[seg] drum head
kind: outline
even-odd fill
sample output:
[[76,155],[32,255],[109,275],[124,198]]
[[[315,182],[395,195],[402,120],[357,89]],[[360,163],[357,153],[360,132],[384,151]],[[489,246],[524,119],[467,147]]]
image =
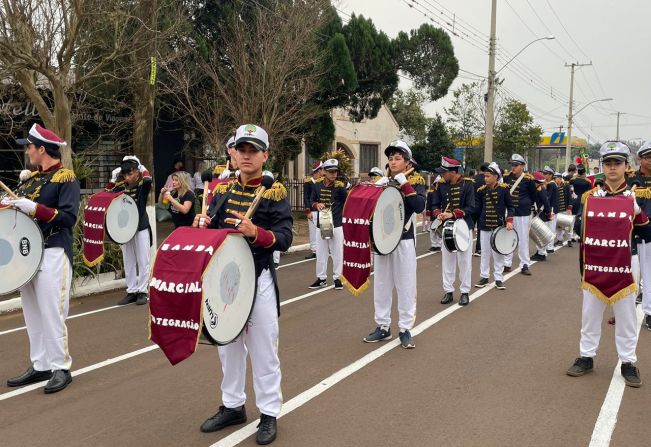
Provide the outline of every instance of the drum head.
[[398,189],[393,187],[387,187],[380,195],[377,201],[371,220],[371,230],[370,232],[371,240],[376,251],[380,254],[385,255],[394,251],[400,242],[403,230],[405,213],[402,195]]
[[469,249],[471,242],[471,233],[469,228],[465,220],[461,219],[456,219],[453,228],[453,233],[456,247],[458,251],[464,252]]
[[136,233],[139,221],[139,215],[137,206],[134,200],[126,194],[122,194],[111,202],[106,211],[105,220],[105,225],[106,233],[111,240],[118,244],[124,244],[130,241]]
[[203,289],[202,308],[205,331],[211,340],[220,345],[225,345],[235,340],[244,329],[250,317],[255,299],[257,285],[254,260],[248,244],[241,235],[229,234],[218,250],[213,256],[203,274]]
[[519,239],[516,231],[514,230],[509,231],[504,227],[498,227],[491,233],[491,247],[497,252],[503,255],[507,255],[513,253],[517,247]]
[[44,241],[42,233],[39,227],[32,218],[17,210],[7,208],[0,210],[0,278],[0,295],[14,292],[32,279],[38,271],[42,261],[44,250]]

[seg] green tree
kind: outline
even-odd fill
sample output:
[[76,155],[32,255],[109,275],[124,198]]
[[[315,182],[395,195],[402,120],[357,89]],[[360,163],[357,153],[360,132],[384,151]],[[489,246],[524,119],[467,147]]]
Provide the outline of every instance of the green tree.
[[496,160],[504,161],[509,159],[513,153],[518,153],[524,156],[529,155],[532,149],[537,146],[540,142],[543,130],[540,126],[534,124],[533,119],[525,104],[516,100],[510,100],[505,105],[495,129],[495,140],[494,150]]
[[440,166],[440,161],[442,156],[451,156],[455,147],[445,123],[440,115],[436,113],[436,117],[432,119],[427,133],[427,137],[425,142],[414,144],[411,148],[413,153],[414,159],[418,162],[421,169],[432,172],[436,167]]
[[415,89],[411,89],[405,92],[405,91],[398,89],[387,103],[387,105],[398,123],[403,137],[407,136],[412,138],[416,143],[424,141],[427,137],[428,129],[432,120],[426,116],[422,108],[425,98],[422,92]]

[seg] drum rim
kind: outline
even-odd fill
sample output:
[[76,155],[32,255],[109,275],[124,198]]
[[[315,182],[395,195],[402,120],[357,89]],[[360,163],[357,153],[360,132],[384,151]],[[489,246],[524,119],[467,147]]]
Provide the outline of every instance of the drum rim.
[[[229,341],[225,342],[216,340],[215,338],[211,336],[208,330],[205,326],[204,315],[204,311],[203,313],[205,299],[204,297],[205,289],[203,286],[203,273],[202,276],[202,300],[200,320],[201,322],[201,328],[200,332],[203,333],[210,342],[219,346],[225,346],[235,341],[242,333],[251,317],[257,298],[257,292],[258,284],[257,277],[254,278],[254,286],[252,304],[244,324],[237,334]],[[213,261],[218,253],[222,250],[223,244],[222,244],[210,259],[204,270],[204,275],[208,270],[208,268]],[[224,243],[228,237],[232,236],[245,238],[241,233],[229,233],[224,240]],[[253,264],[254,275],[255,273],[255,260],[250,250],[249,251]]]
[[498,253],[504,256],[506,256],[510,254],[515,252],[519,243],[519,237],[518,233],[514,230],[505,230],[508,231],[514,231],[516,238],[516,243],[514,249],[509,253],[503,253],[496,249],[494,241],[497,234],[497,233],[503,229],[506,229],[506,226],[502,225],[495,228],[491,231],[490,244],[492,249]]
[[31,221],[33,222],[39,233],[41,237],[41,253],[39,261],[37,266],[30,278],[21,285],[14,289],[6,292],[1,292],[0,295],[1,296],[12,293],[18,290],[33,280],[40,270],[40,267],[43,261],[45,250],[45,242],[43,234],[41,229],[39,225],[35,221],[35,220],[23,212],[17,209],[9,208],[2,208],[0,211],[14,211],[22,214]]
[[[470,228],[464,218],[459,219],[449,219],[444,222],[442,226],[441,236],[443,243],[450,253],[459,252],[463,252],[466,250],[460,250],[457,246],[456,241],[454,237],[454,227],[459,221],[463,221],[466,226],[468,230],[469,236],[469,244],[467,250],[471,247],[471,232]],[[452,246],[453,250],[448,247],[448,240]],[[446,229],[453,234],[447,235],[446,233]],[[450,222],[450,224],[447,223]]]
[[105,233],[112,242],[119,245],[123,245],[129,242],[138,232],[137,225],[136,226],[136,230],[134,234],[130,239],[125,242],[118,242],[113,238],[106,222],[106,214],[108,213],[108,209],[112,206],[115,200],[122,196],[126,197],[136,206],[136,210],[138,213],[137,205],[134,199],[128,195],[121,192],[121,193],[117,194],[116,196],[106,209],[105,216],[104,221],[105,219],[104,225]]
[[[402,236],[404,227],[404,216],[403,218],[403,222],[400,227],[401,229],[400,233],[400,237],[394,247],[390,251],[384,252],[380,252],[377,248],[373,235],[373,215],[375,211],[375,205],[372,214],[369,220],[369,233],[372,250],[379,255],[384,256],[388,255],[392,253],[397,249],[400,244],[402,240]],[[380,187],[384,189],[378,198],[378,202],[382,195],[388,188],[392,188],[396,190],[401,196],[404,210],[404,199],[399,189],[392,185],[384,185],[386,186],[376,185],[372,184],[371,186]]]

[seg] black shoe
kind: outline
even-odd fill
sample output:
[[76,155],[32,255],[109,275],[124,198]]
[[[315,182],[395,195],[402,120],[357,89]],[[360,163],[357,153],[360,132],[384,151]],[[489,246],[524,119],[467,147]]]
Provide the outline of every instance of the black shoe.
[[34,369],[31,365],[24,373],[16,377],[11,378],[7,380],[7,387],[16,387],[30,384],[46,380],[49,380],[52,376],[52,371],[48,370],[44,371],[39,371]]
[[593,371],[593,359],[589,357],[580,357],[575,360],[573,365],[566,371],[566,374],[573,377],[577,377],[582,376],[587,373]]
[[569,248],[573,247],[573,242],[572,240],[568,240],[567,245],[567,247],[571,247]]
[[627,386],[638,388],[642,386],[642,382],[640,377],[638,368],[635,367],[632,363],[628,362],[629,363],[622,363],[621,368],[621,374],[624,379]]
[[266,445],[272,443],[276,439],[277,433],[277,422],[276,417],[270,416],[265,414],[261,414],[260,421],[258,425],[258,431],[256,437],[256,443],[260,445]]
[[643,300],[643,295],[641,291],[637,296],[636,299],[636,304],[641,304]]
[[127,293],[127,295],[119,301],[118,301],[117,305],[125,305],[133,303],[137,301],[137,294],[135,293]]
[[148,300],[148,296],[147,293],[138,293],[137,296],[137,298],[135,302],[136,305],[142,305],[147,304]]
[[510,266],[505,266],[503,272],[506,273],[510,273],[512,271],[512,267]]
[[558,240],[554,242],[554,246],[562,246],[563,244],[563,242]]
[[524,265],[521,270],[520,273],[527,276],[531,276],[532,275],[528,267],[528,265]]
[[277,269],[278,269],[278,268],[280,264],[278,263],[274,263],[274,268]]
[[238,408],[227,408],[222,405],[216,414],[208,419],[201,425],[200,430],[205,433],[215,432],[229,426],[245,423],[247,419],[246,413],[244,405]]
[[530,259],[533,261],[539,261],[541,262],[546,261],[546,256],[542,255],[538,253],[533,254]]
[[441,252],[441,247],[436,247],[432,246],[434,247],[430,247],[429,251],[433,253],[436,253]]
[[464,306],[469,304],[469,297],[468,293],[462,293],[460,297],[459,303],[457,303],[461,306]]
[[447,292],[441,300],[441,304],[448,304],[453,302],[453,293],[451,292]]
[[317,289],[322,288],[327,286],[327,282],[324,278],[323,280],[317,278],[317,280],[308,287],[311,289]]
[[473,255],[473,256],[477,257],[481,257],[481,250],[478,250],[474,252]]
[[489,284],[489,280],[490,279],[481,277],[477,284],[475,284],[475,287],[480,288],[482,288]]
[[505,287],[502,281],[495,280],[495,288],[499,290],[504,290],[505,288]]
[[309,255],[305,256],[304,260],[305,259],[307,260],[311,259],[315,259],[316,257],[316,253],[310,253]]
[[547,249],[546,252],[548,254],[553,254],[555,251],[553,249],[549,250],[551,249]]
[[645,325],[648,330],[651,330],[651,315],[645,315]]
[[334,282],[334,287],[336,290],[340,290],[343,289],[343,285],[341,281],[339,279],[335,279]]
[[53,370],[51,378],[45,386],[44,391],[45,394],[50,394],[58,392],[66,388],[72,381],[72,377],[69,370]]

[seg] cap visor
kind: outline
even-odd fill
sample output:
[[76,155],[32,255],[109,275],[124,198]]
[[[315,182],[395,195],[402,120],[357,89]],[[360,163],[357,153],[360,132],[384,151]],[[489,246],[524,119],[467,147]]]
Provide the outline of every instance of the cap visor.
[[246,143],[253,145],[257,150],[264,151],[266,150],[266,147],[259,141],[261,140],[253,139],[242,138],[238,140],[237,141],[234,147],[237,148]]
[[626,155],[620,154],[609,154],[602,157],[602,161],[605,161],[611,159],[615,159],[621,161],[627,161],[628,157]]
[[22,138],[24,139],[16,139],[15,141],[17,145],[21,145],[22,146],[30,144],[30,141],[26,138]]
[[449,171],[447,170],[449,169],[442,167],[436,167],[434,171],[439,174],[443,174]]

